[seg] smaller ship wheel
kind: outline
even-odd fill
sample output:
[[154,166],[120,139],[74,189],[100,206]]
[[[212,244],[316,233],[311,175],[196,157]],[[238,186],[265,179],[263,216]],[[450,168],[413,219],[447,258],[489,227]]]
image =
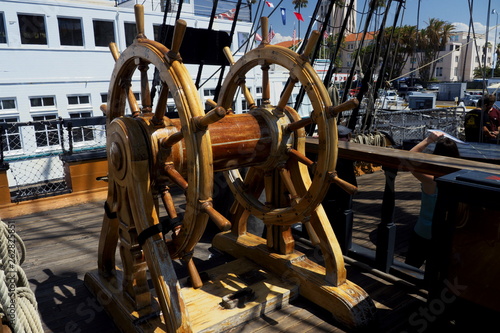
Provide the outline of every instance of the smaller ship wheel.
[[[238,169],[227,171],[227,177],[231,188],[239,204],[266,224],[285,225],[307,220],[323,199],[331,181],[335,179],[335,168],[337,156],[337,138],[336,115],[340,111],[353,108],[353,101],[339,108],[333,107],[327,91],[308,60],[309,55],[319,36],[316,30],[309,40],[304,53],[300,55],[289,49],[267,44],[267,18],[263,17],[261,21],[263,40],[259,47],[248,52],[235,63],[227,49],[226,55],[232,65],[219,95],[218,104],[225,108],[230,108],[237,93],[240,88],[249,106],[249,113],[264,118],[273,134],[273,140],[267,161],[249,169],[244,179]],[[280,66],[289,72],[288,82],[276,106],[271,104],[269,73],[271,66],[276,67]],[[296,84],[302,85],[312,105],[313,111],[310,118],[301,119],[297,112],[287,105]],[[317,126],[319,139],[318,160],[314,162],[305,156],[305,132],[303,127],[314,122]],[[254,98],[245,84],[245,75],[256,67],[260,68],[262,80],[262,101],[258,107]],[[277,171],[288,197],[288,202],[277,202],[276,195],[277,184],[271,179]],[[262,189],[265,194],[265,200],[258,201]]]

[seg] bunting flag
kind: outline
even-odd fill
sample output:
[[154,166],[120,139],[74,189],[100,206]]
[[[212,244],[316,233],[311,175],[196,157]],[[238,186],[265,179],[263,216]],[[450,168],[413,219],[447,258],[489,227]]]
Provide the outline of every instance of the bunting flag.
[[215,14],[215,19],[226,19],[233,20],[235,15],[236,9],[234,8],[232,9],[231,9],[226,12],[216,15]]
[[262,37],[259,35],[261,34],[255,33],[255,40],[260,41],[262,41]]
[[269,2],[270,1],[265,1],[265,3],[266,3],[268,7],[274,8],[274,7],[273,3]]
[[272,27],[272,24],[269,29],[268,39],[268,43],[271,43],[272,39],[275,37],[275,33]]
[[286,25],[286,8],[282,8],[284,7],[280,8],[281,14],[283,25]]
[[296,12],[294,12],[294,14],[298,20],[303,21],[304,21],[303,17],[300,13]]

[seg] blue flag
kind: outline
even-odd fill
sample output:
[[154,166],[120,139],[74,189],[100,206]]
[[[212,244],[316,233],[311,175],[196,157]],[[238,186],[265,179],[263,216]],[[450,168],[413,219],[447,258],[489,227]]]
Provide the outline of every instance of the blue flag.
[[281,13],[281,14],[283,25],[286,25],[286,8],[281,7],[280,9]]

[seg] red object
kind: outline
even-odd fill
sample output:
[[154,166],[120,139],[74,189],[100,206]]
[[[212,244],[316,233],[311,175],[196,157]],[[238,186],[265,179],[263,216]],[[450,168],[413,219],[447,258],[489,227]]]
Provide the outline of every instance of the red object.
[[303,17],[300,13],[296,12],[294,12],[294,14],[298,20],[303,21],[304,21]]

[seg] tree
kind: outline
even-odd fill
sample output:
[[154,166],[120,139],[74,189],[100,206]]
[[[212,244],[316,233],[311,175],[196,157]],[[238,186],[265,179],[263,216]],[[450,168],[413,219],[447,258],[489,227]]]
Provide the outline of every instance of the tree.
[[420,75],[423,80],[429,81],[432,77],[437,65],[436,59],[438,59],[440,51],[444,51],[445,46],[454,30],[454,26],[448,22],[433,18],[431,18],[428,23],[427,27],[418,32],[418,36],[417,45],[420,57],[418,61],[420,69]]
[[392,60],[387,65],[385,79],[391,80],[402,75],[409,58],[414,60],[416,51],[415,42],[417,35],[417,27],[406,25],[401,27],[391,27],[387,28],[382,41],[382,50],[381,54],[387,54],[387,58]]
[[292,4],[294,5],[294,9],[298,9],[307,7],[308,3],[308,0],[292,0]]

